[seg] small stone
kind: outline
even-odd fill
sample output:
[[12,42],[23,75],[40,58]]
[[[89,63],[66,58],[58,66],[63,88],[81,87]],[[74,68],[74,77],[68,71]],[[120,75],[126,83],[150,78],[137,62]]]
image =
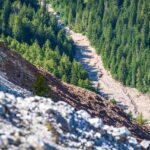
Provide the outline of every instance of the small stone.
[[1,117],[3,115],[5,115],[5,109],[1,104],[0,107],[0,113]]
[[23,100],[25,101],[34,101],[36,99],[33,97],[28,97]]
[[8,139],[7,139],[9,144],[11,145],[15,145],[15,139],[8,137]]
[[107,131],[108,130],[110,129],[110,126],[106,125],[105,126],[104,124],[103,129]]
[[102,120],[98,118],[90,118],[89,121],[95,128],[102,128],[103,124]]
[[91,148],[92,148],[93,144],[93,142],[89,141],[87,142],[86,143],[86,147]]
[[17,97],[16,100],[19,101],[23,101],[23,98],[21,97]]
[[43,99],[39,96],[35,96],[34,99],[36,100],[40,100]]
[[2,92],[0,92],[0,98],[1,100],[5,98],[5,94]]
[[8,100],[15,101],[15,96],[11,94],[7,93],[6,92],[6,96]]
[[[118,140],[122,142],[126,141],[127,137],[131,134],[130,133],[126,127],[122,127],[120,128],[113,128],[112,135],[113,136],[114,136],[116,140]],[[111,135],[111,130],[110,133]]]
[[2,140],[0,138],[0,148],[2,148],[3,144]]
[[8,145],[8,140],[6,135],[2,135],[4,136],[1,136],[2,141],[4,145]]
[[129,138],[129,143],[135,145],[139,144],[138,143],[136,139],[132,137]]
[[146,150],[150,150],[150,141],[143,140],[140,144],[142,148]]
[[120,134],[126,136],[130,136],[131,135],[129,131],[126,127],[122,127],[121,129],[120,127]]
[[101,135],[98,131],[95,135],[95,139],[96,138],[100,139],[101,137]]
[[118,141],[120,141],[122,139],[118,136],[117,136],[114,138]]

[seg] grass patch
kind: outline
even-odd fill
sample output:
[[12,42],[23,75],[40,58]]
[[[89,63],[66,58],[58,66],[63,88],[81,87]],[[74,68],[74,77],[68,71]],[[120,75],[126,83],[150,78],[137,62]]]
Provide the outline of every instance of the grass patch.
[[46,124],[45,125],[49,132],[50,131],[52,133],[54,141],[56,142],[58,138],[58,133],[51,122],[46,122]]
[[113,105],[117,105],[117,101],[114,99],[112,99],[111,102]]
[[142,113],[140,113],[135,120],[139,125],[145,125],[147,122],[146,118],[145,120]]

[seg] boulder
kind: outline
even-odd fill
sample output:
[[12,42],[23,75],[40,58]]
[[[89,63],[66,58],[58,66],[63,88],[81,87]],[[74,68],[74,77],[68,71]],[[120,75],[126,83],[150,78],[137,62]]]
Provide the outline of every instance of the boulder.
[[4,99],[5,97],[5,96],[4,92],[0,92],[0,100]]
[[150,141],[143,140],[140,144],[142,148],[146,150],[150,150]]
[[3,105],[0,105],[0,114],[1,116],[5,115],[5,109]]

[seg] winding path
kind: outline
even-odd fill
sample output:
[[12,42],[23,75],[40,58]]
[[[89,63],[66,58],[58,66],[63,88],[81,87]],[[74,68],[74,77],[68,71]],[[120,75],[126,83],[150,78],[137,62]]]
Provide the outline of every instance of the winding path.
[[[139,113],[142,113],[144,117],[145,118],[150,122],[150,95],[144,94],[143,94],[134,88],[126,87],[119,82],[113,79],[109,71],[106,70],[103,65],[102,61],[101,56],[97,55],[95,49],[91,46],[89,41],[86,36],[85,36],[80,33],[76,33],[67,27],[63,27],[65,30],[67,34],[71,36],[76,46],[76,58],[82,65],[88,73],[90,78],[93,80],[93,86],[99,90],[100,94],[108,98],[109,99],[115,99],[121,107],[125,108],[127,112],[131,111],[136,117]],[[63,24],[59,19],[59,17],[50,4],[47,4],[47,8],[48,12],[50,12],[54,14],[60,26],[63,26]]]

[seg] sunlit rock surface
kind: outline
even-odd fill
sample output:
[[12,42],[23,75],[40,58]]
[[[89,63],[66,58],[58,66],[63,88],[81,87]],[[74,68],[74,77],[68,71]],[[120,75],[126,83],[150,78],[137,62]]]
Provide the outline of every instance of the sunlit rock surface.
[[[83,110],[77,111],[72,107],[66,103],[61,101],[55,103],[50,99],[36,96],[27,98],[17,97],[11,94],[0,92],[0,149],[20,150],[21,149],[44,149],[48,150],[59,149],[80,149],[82,150],[93,149],[97,150],[102,149],[118,149],[122,150],[135,149],[141,149],[141,147],[138,143],[136,139],[132,137],[129,131],[124,127],[119,128],[115,128],[112,126],[105,125],[100,118],[92,118],[87,112]],[[142,144],[147,146],[148,142],[146,144],[144,143]]]

